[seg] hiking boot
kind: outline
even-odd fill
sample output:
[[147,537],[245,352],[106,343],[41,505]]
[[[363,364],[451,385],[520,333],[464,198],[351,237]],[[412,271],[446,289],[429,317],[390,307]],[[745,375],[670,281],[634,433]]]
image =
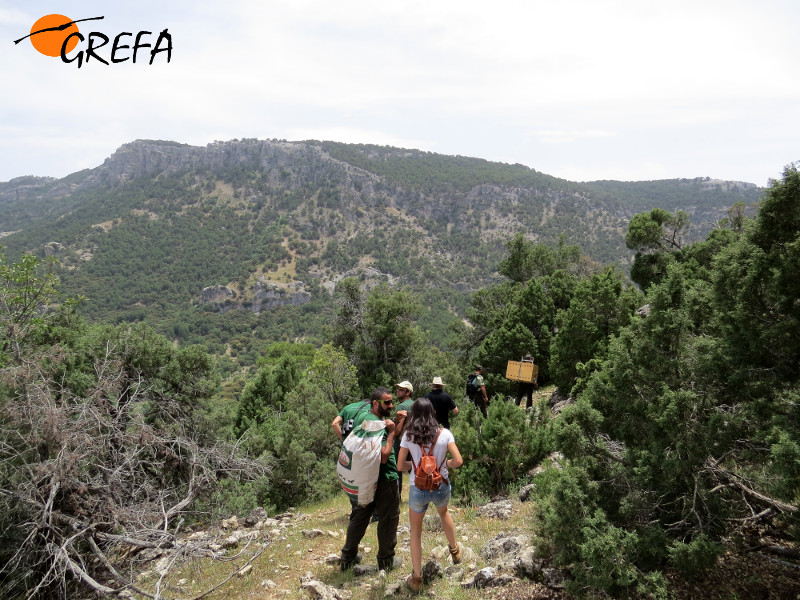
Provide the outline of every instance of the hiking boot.
[[462,559],[462,553],[460,544],[457,543],[455,548],[449,547],[450,554],[454,565],[460,563]]
[[423,586],[423,580],[421,576],[417,576],[412,573],[406,580],[406,585],[408,589],[415,593],[420,592]]
[[402,557],[396,556],[389,560],[384,560],[378,561],[378,570],[384,570],[388,572],[394,569],[402,566]]
[[350,569],[356,565],[361,563],[361,559],[362,559],[361,555],[358,555],[354,558],[350,558],[340,557],[340,569],[342,572],[346,571]]

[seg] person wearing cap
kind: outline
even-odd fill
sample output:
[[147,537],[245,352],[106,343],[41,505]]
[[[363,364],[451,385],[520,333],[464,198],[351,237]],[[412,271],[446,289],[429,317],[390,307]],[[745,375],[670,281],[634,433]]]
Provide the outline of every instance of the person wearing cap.
[[475,370],[476,379],[475,383],[478,389],[473,399],[476,406],[481,412],[484,418],[487,418],[488,395],[486,391],[484,379],[482,375],[483,369],[482,365],[476,365]]
[[[413,403],[413,386],[409,381],[405,380],[395,385],[396,409],[396,415],[402,410],[407,414]],[[394,441],[394,446],[395,456],[399,453],[400,443],[402,435],[402,425],[396,431],[396,435]],[[398,489],[402,493],[402,471],[398,470]]]
[[458,409],[451,395],[443,391],[444,384],[441,377],[435,376],[431,384],[433,389],[423,396],[430,400],[433,405],[437,420],[441,426],[446,429],[450,429],[450,424],[449,417],[452,410],[453,417],[458,414]]

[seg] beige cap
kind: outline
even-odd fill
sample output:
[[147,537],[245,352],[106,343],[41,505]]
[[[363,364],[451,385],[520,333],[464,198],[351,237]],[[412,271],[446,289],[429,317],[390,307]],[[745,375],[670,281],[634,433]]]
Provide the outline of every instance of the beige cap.
[[395,384],[395,387],[403,388],[408,390],[411,393],[413,393],[413,385],[408,381],[402,381],[401,383]]

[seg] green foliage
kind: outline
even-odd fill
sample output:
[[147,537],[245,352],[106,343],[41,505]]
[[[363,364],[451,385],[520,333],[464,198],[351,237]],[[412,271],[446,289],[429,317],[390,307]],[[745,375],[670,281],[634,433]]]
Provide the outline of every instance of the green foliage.
[[494,495],[506,492],[525,473],[531,470],[553,449],[552,426],[550,420],[543,418],[528,425],[526,414],[511,402],[505,402],[496,397],[490,404],[487,419],[483,419],[479,411],[470,402],[460,407],[458,416],[453,419],[452,429],[465,464],[454,473],[454,493],[467,502],[478,503]]
[[358,399],[358,388],[357,369],[347,358],[343,351],[329,344],[325,344],[315,352],[314,357],[309,369],[309,375],[320,389],[325,398],[335,407],[341,407]]
[[8,263],[0,248],[0,297],[2,301],[0,308],[0,367],[12,356],[16,361],[21,359],[23,349],[29,341],[44,335],[50,322],[54,320],[52,315],[47,315],[43,309],[56,299],[57,291],[57,280],[53,272],[54,261],[50,261],[48,270],[42,275],[41,271],[41,261],[32,255],[24,254],[17,263]]
[[476,361],[483,365],[493,393],[512,394],[516,385],[501,377],[505,373],[507,361],[518,360],[530,353],[539,367],[539,383],[544,384],[550,381],[551,349],[558,310],[569,306],[578,278],[572,271],[577,271],[581,258],[578,247],[565,245],[563,236],[557,248],[526,242],[520,233],[508,244],[509,255],[502,265],[513,281],[500,283],[478,291],[473,295],[471,308],[467,309],[467,316],[473,326],[472,331],[455,325],[453,345],[466,354],[476,353]]
[[237,420],[237,430],[240,435],[252,426],[261,424],[272,414],[276,411],[281,414],[285,408],[287,394],[295,388],[301,377],[301,364],[295,357],[288,355],[281,358],[277,364],[262,367],[255,378],[247,384],[241,395]]
[[[285,388],[279,403],[266,401],[259,406],[259,418],[254,420],[241,419],[242,427],[247,424],[243,434],[245,447],[251,454],[260,456],[271,465],[270,485],[261,487],[256,499],[263,506],[273,506],[280,510],[330,496],[338,488],[335,470],[338,442],[330,429],[330,423],[339,411],[325,396],[322,389],[309,377],[309,372],[301,374],[293,371],[298,378],[292,388]],[[259,385],[266,379],[287,381],[285,372],[294,370],[294,366],[284,363],[263,378],[260,373],[258,379]],[[243,394],[243,401],[251,388],[248,386]],[[265,389],[265,397],[271,393]]]
[[482,419],[480,412],[470,403],[465,402],[459,406],[459,415],[452,420],[451,428],[457,444],[464,460],[464,464],[452,473],[453,496],[457,498],[462,502],[476,505],[487,501],[490,497],[491,482],[489,472],[488,460],[480,434],[480,430]]
[[586,519],[597,510],[597,485],[591,481],[583,469],[567,466],[560,471],[548,494],[542,498],[537,507],[535,522],[540,552],[553,557],[554,564],[558,566],[567,566],[580,560],[580,546],[584,542]]
[[605,358],[609,340],[628,324],[634,312],[643,303],[643,296],[630,286],[624,285],[622,275],[613,268],[578,283],[568,309],[559,312],[556,322],[558,333],[552,343],[552,365],[551,370],[553,382],[565,393],[569,393],[580,374],[584,379],[591,372],[583,366],[594,360],[596,365]]
[[[297,147],[303,164],[277,161],[279,149],[248,142],[239,165],[216,172],[188,172],[78,193],[63,201],[67,214],[36,200],[29,210],[13,202],[0,211],[16,224],[30,217],[32,226],[6,238],[16,263],[0,258],[0,326],[4,452],[17,443],[13,403],[42,391],[66,430],[99,407],[123,415],[121,436],[186,435],[203,443],[238,438],[239,446],[271,468],[256,479],[219,478],[228,471],[212,468],[199,507],[214,514],[246,512],[258,504],[274,511],[338,493],[334,471],[338,444],[329,427],[341,407],[375,388],[408,379],[422,396],[434,376],[442,376],[461,409],[452,427],[466,464],[452,474],[458,501],[478,504],[533,478],[541,495],[535,524],[539,543],[559,566],[572,568],[573,592],[586,595],[666,594],[660,570],[670,563],[689,578],[712,566],[734,524],[770,508],[790,514],[800,492],[800,307],[800,175],[793,164],[771,184],[753,220],[740,200],[703,240],[688,244],[688,220],[677,194],[658,182],[637,184],[632,195],[613,182],[573,185],[512,165],[371,146],[321,144],[328,154],[370,172],[363,176]],[[531,352],[540,368],[540,383],[554,382],[576,402],[552,421],[543,401],[528,415],[503,399],[516,385],[503,378],[506,362]],[[647,293],[638,293],[617,269],[602,268],[581,253],[624,259],[621,239],[604,241],[585,221],[585,200],[612,202],[617,209],[647,211],[631,217],[626,244],[637,253],[630,275]],[[303,278],[313,301],[254,313],[233,309],[258,272]],[[100,324],[90,326],[77,317],[75,301],[58,306],[55,273],[23,249],[40,249],[55,239],[62,245],[64,287],[90,296],[82,313]],[[17,460],[55,461],[72,441],[52,427],[0,467],[3,478],[22,486],[26,479],[10,470]],[[487,419],[460,398],[466,369],[475,361],[485,365],[492,402]],[[188,470],[177,455],[164,464],[145,447],[142,457],[170,467],[156,474],[167,495],[180,497]],[[707,197],[754,200],[747,188],[730,194],[707,181],[682,181],[678,186],[695,205]],[[237,296],[226,305],[193,304],[207,285],[229,285]],[[332,298],[320,283],[365,263],[388,275],[341,279]],[[14,532],[14,524],[40,522],[6,501],[1,531]],[[531,475],[542,459],[558,448],[564,456],[563,469]],[[512,224],[519,233],[505,243],[492,221]],[[560,232],[567,230],[585,246],[570,245]],[[91,466],[79,466],[81,478],[99,474]],[[505,279],[487,286],[496,269]],[[9,534],[9,549],[24,540]],[[44,377],[22,385],[17,377]],[[633,312],[647,302],[647,317]]]
[[631,587],[637,581],[639,574],[631,555],[638,544],[638,536],[632,532],[616,527],[608,522],[602,511],[598,510],[586,518],[582,531],[583,542],[579,546],[579,561],[573,571],[575,582],[571,582],[569,586],[579,589],[583,587],[595,590],[601,590],[614,597],[618,597],[621,591]]
[[278,513],[276,507],[260,501],[269,498],[269,491],[270,481],[268,477],[264,477],[255,481],[241,482],[231,479],[224,479],[216,490],[207,498],[198,503],[198,509],[212,519],[228,518],[232,515],[246,515],[255,508],[261,506],[272,514]]
[[724,547],[720,544],[711,540],[703,534],[687,543],[676,541],[669,546],[669,556],[670,562],[684,577],[695,578],[701,575],[716,564],[717,560],[723,553]]
[[683,211],[677,211],[674,215],[661,208],[656,208],[647,213],[637,214],[631,219],[626,237],[626,246],[630,249],[639,252],[645,252],[679,250],[683,244],[683,239],[689,227],[688,215]]
[[745,236],[741,243],[730,245],[721,251],[715,262],[716,272],[713,280],[715,301],[719,303],[719,320],[726,352],[732,353],[732,361],[745,369],[735,374],[732,384],[738,384],[755,393],[762,394],[783,382],[796,384],[800,375],[800,308],[796,300],[800,295],[800,191],[800,174],[795,166],[788,166],[784,172],[784,180],[772,182],[764,197],[757,218],[745,227]]
[[353,278],[346,278],[337,285],[337,300],[338,310],[331,328],[333,344],[342,348],[357,368],[360,387],[364,396],[377,386],[389,386],[408,377],[408,372],[413,368],[417,353],[426,348],[425,335],[415,322],[423,308],[417,295],[406,288],[392,289],[386,284],[378,285],[367,293],[361,289],[359,281]]
[[626,247],[637,252],[631,271],[631,279],[644,289],[657,282],[664,276],[667,267],[673,259],[673,253],[680,251],[683,246],[683,239],[687,232],[689,225],[688,215],[683,210],[672,214],[661,208],[656,208],[647,213],[637,214],[631,219],[626,237]]
[[[800,177],[791,165],[781,181],[772,182],[756,219],[732,218],[732,228],[712,232],[706,241],[675,249],[647,290],[648,315],[632,318],[607,338],[607,346],[584,350],[592,366],[580,373],[582,380],[573,389],[578,401],[564,412],[555,430],[558,446],[572,462],[544,504],[538,526],[559,564],[572,564],[578,591],[600,590],[614,596],[633,586],[660,590],[654,570],[670,563],[687,577],[696,577],[713,565],[722,551],[721,539],[732,534],[738,522],[777,510],[794,514],[800,468],[800,441],[797,436],[800,320],[796,246],[800,248]],[[571,341],[590,329],[592,311],[582,310],[583,282],[577,288],[568,310],[559,314],[559,331]],[[653,225],[650,248],[660,247],[667,223],[674,234],[681,222],[662,210],[630,223],[644,249],[647,225]],[[559,377],[569,345],[556,340],[553,355],[555,377]],[[603,301],[605,288],[586,290],[599,314],[612,303]]]

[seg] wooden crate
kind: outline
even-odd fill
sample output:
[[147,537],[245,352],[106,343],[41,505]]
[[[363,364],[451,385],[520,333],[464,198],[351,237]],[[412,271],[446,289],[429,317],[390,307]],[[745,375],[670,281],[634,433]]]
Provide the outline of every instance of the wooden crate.
[[506,373],[506,378],[514,381],[518,381],[530,383],[536,383],[538,375],[538,365],[530,362],[508,361]]

